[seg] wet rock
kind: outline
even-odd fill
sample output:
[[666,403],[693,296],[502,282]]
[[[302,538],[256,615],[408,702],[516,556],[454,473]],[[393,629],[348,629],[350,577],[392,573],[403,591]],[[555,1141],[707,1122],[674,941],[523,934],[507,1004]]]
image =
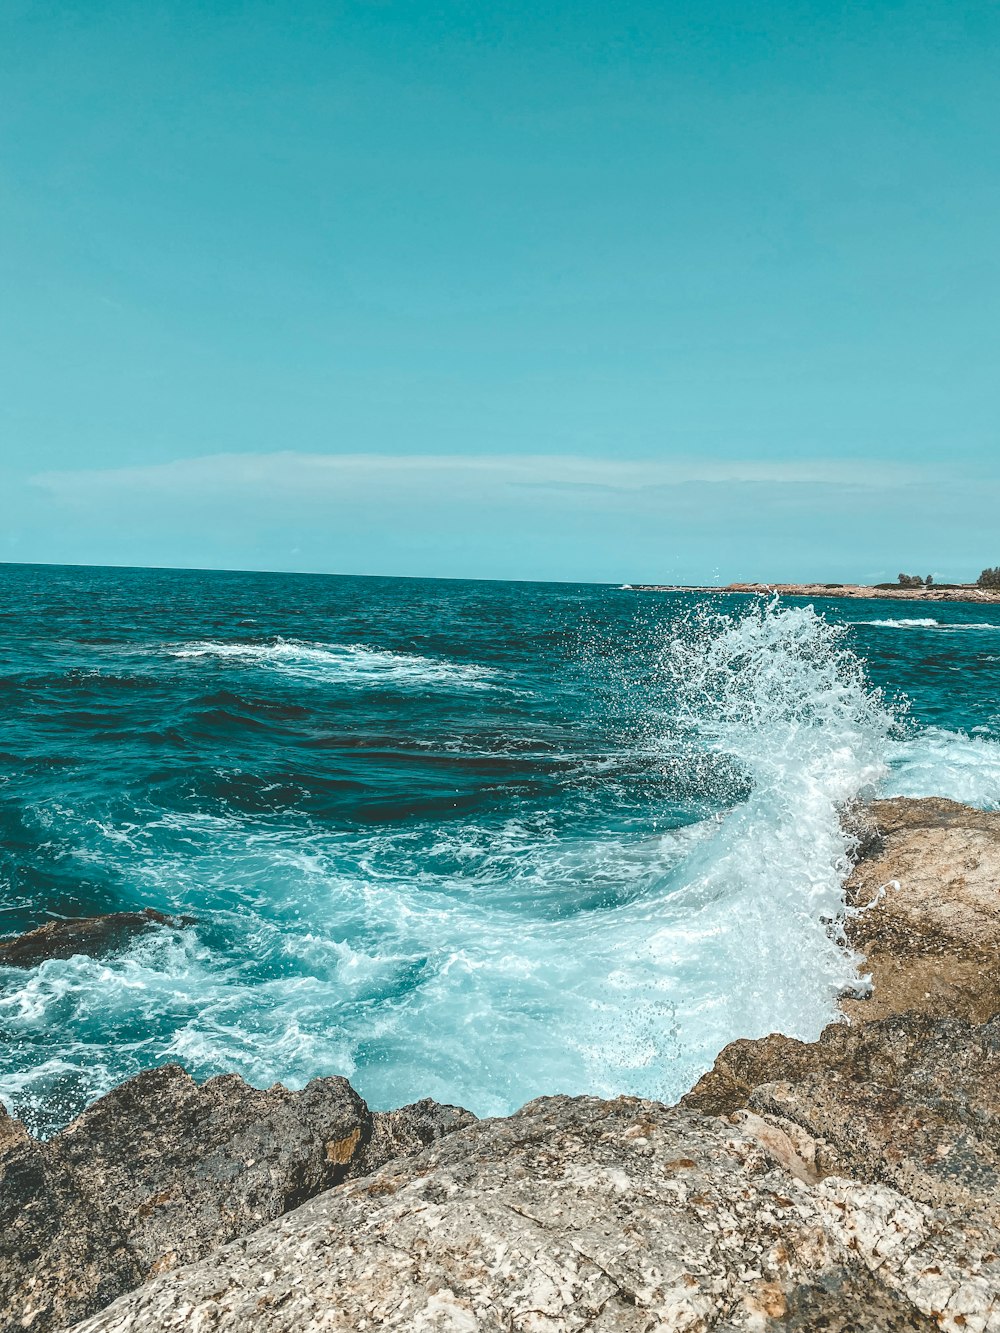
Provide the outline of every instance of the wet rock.
[[29,1136],[26,1129],[20,1122],[9,1115],[4,1106],[0,1102],[0,1154],[4,1153],[8,1148],[27,1142]]
[[1000,813],[978,811],[944,799],[876,801],[864,811],[860,859],[847,885],[848,900],[856,913],[847,923],[850,942],[866,957],[873,983],[868,999],[844,999],[842,1008],[852,1021],[866,1021],[892,1013],[916,1011],[983,1022],[1000,1011]]
[[264,1092],[230,1074],[199,1085],[177,1065],[168,1065],[133,1078],[93,1105],[58,1136],[44,1143],[31,1139],[16,1121],[0,1117],[0,1330],[65,1328],[156,1274],[205,1255],[218,1244],[256,1229],[316,1194],[473,1119],[468,1113],[424,1103],[386,1115],[373,1115],[344,1078],[319,1078],[297,1093],[278,1085]]
[[147,908],[140,912],[122,912],[93,917],[51,921],[20,936],[0,938],[0,966],[30,968],[50,959],[64,959],[79,955],[99,956],[123,947],[135,936],[158,926],[178,928],[195,924],[194,918],[172,916]]
[[372,1177],[347,1183],[201,1261],[158,1278],[79,1326],[77,1333],[160,1333],[188,1328],[276,1333],[350,1333],[364,1329],[619,1333],[800,1328],[882,1333],[939,1328],[986,1330],[1000,1327],[998,1238],[950,1204],[931,1208],[886,1185],[819,1175],[808,1168],[809,1139],[764,1116],[745,1117],[742,1124],[645,1101],[555,1097],[536,1101],[508,1119],[485,1121],[443,1139],[418,1156],[389,1164]]

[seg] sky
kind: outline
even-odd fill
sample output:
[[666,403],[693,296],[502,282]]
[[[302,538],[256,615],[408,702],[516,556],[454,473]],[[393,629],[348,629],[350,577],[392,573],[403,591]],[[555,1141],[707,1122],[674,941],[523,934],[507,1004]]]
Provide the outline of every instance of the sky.
[[4,0],[0,31],[0,560],[443,576],[710,583],[741,579],[892,579],[902,570],[965,580],[1000,562],[1000,255],[1000,6],[994,3],[675,0],[277,2]]

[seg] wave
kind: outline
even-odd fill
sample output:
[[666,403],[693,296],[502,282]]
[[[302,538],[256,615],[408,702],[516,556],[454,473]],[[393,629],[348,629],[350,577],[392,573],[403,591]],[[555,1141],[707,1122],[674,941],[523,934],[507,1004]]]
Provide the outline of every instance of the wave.
[[986,736],[971,735],[933,727],[922,730],[889,747],[890,772],[880,785],[879,794],[886,796],[924,797],[943,797],[986,810],[1000,810],[1000,743]]
[[331,682],[351,686],[392,688],[459,687],[465,689],[495,689],[499,672],[481,665],[384,650],[361,644],[330,644],[304,643],[280,638],[269,642],[232,642],[196,641],[166,649],[168,657],[181,660],[205,659],[273,670],[294,678],[316,682]]
[[[299,1085],[318,1074],[347,1074],[373,1106],[393,1106],[428,1095],[496,1115],[552,1090],[676,1099],[730,1039],[778,1030],[809,1039],[836,1015],[837,994],[855,981],[857,962],[843,937],[843,885],[853,844],[839,822],[841,807],[886,777],[896,718],[837,628],[808,608],[767,606],[734,617],[694,615],[663,644],[653,678],[634,682],[637,705],[647,711],[649,765],[728,775],[713,815],[681,828],[651,826],[647,811],[566,819],[564,807],[530,804],[514,818],[473,817],[339,831],[320,825],[296,828],[229,813],[225,819],[166,814],[162,830],[146,823],[137,852],[113,843],[114,828],[101,835],[100,858],[140,876],[144,900],[191,912],[201,924],[187,932],[150,932],[117,958],[53,960],[28,976],[12,977],[0,1000],[0,1024],[22,1047],[51,1055],[51,1032],[67,1033],[56,1065],[13,1058],[19,1072],[3,1079],[12,1101],[44,1129],[47,1105],[76,1106],[137,1069],[176,1057],[200,1077],[235,1069],[253,1083]],[[250,659],[284,670],[288,648],[323,653],[317,671],[340,671],[345,649],[283,644],[221,645],[206,641],[179,646],[173,652]]]
[[904,628],[934,629],[948,632],[955,631],[990,631],[1000,630],[1000,623],[996,624],[981,622],[948,622],[929,618],[909,618],[860,620],[851,622],[857,626],[869,626],[883,628]]
[[739,618],[704,613],[667,648],[662,665],[674,688],[676,723],[695,745],[726,757],[752,784],[748,798],[723,819],[716,834],[685,869],[684,899],[691,905],[679,937],[676,928],[658,932],[650,943],[669,957],[695,921],[713,944],[703,946],[701,1000],[720,1015],[703,1034],[702,1054],[706,1062],[720,1045],[737,1035],[758,1035],[774,1030],[809,1038],[836,1016],[836,997],[855,982],[859,960],[845,944],[843,887],[855,842],[842,826],[842,809],[873,790],[888,771],[889,746],[899,724],[896,712],[868,680],[862,660],[846,645],[847,627],[831,624],[811,608],[770,606],[756,606]]

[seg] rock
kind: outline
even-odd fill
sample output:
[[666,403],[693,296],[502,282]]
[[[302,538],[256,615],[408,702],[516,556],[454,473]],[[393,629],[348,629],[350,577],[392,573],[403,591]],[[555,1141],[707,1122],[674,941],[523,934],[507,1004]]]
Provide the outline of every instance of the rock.
[[730,1044],[681,1105],[711,1114],[730,1114],[745,1109],[806,1137],[816,1146],[814,1171],[892,1185],[907,1197],[932,1206],[948,1205],[985,1218],[988,1225],[1000,1227],[1000,1016],[983,1025],[910,1013],[851,1028],[844,1024],[831,1024],[816,1043],[803,1043],[779,1036]]
[[222,1242],[247,1233],[325,1190],[474,1119],[466,1112],[427,1103],[375,1116],[344,1078],[317,1079],[296,1093],[277,1085],[266,1091],[254,1089],[232,1074],[199,1085],[177,1065],[169,1065],[132,1078],[93,1105],[53,1139],[40,1144],[8,1117],[0,1118],[0,1331],[62,1329],[158,1273],[201,1257]]
[[1000,813],[980,812],[941,798],[917,800],[901,799],[873,803],[863,814],[861,857],[847,885],[848,900],[857,913],[847,925],[850,942],[866,956],[873,982],[870,999],[844,999],[841,1007],[852,1021],[866,1021],[893,1013],[918,1010],[937,1015],[957,1015],[981,1023],[1000,1011]]
[[29,1137],[27,1131],[21,1122],[11,1117],[4,1106],[0,1102],[0,1156],[10,1147],[19,1145],[27,1141]]
[[201,1261],[157,1278],[79,1326],[76,1333],[160,1333],[184,1329],[263,1333],[345,1333],[368,1329],[609,1333],[830,1328],[857,1333],[1000,1328],[998,1236],[951,1204],[929,1206],[882,1182],[840,1178],[809,1168],[822,1147],[781,1120],[752,1114],[739,1123],[640,1100],[553,1097],[533,1102],[512,1117],[479,1123],[441,1140],[419,1156],[391,1163],[371,1177],[346,1183]]
[[430,1099],[425,1099],[393,1111],[373,1113],[370,1137],[363,1151],[364,1174],[371,1173],[393,1159],[414,1154],[435,1141],[475,1122],[477,1118],[463,1108],[437,1103]]
[[148,907],[140,912],[123,912],[93,917],[51,921],[20,936],[0,938],[0,967],[34,967],[49,959],[65,959],[79,954],[97,956],[121,948],[134,936],[145,932],[156,926],[183,927],[195,924],[194,918],[169,916]]
[[990,603],[1000,602],[1000,590],[975,584],[938,584],[909,586],[896,584],[856,585],[839,583],[772,584],[750,583],[735,583],[724,586],[668,585],[649,585],[635,584],[623,585],[628,590],[639,592],[694,592],[719,595],[739,594],[771,598],[776,595],[784,597],[909,600]]

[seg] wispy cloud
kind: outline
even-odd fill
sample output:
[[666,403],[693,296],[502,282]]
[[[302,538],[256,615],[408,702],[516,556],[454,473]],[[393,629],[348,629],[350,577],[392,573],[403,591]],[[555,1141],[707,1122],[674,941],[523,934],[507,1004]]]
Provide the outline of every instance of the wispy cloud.
[[318,454],[284,451],[265,454],[215,454],[138,467],[52,471],[35,474],[30,481],[55,499],[67,502],[143,495],[152,497],[265,494],[306,499],[386,496],[422,492],[491,496],[533,489],[633,493],[695,485],[748,486],[893,487],[928,480],[920,469],[885,463],[773,460],[621,460],[561,455],[446,455]]

